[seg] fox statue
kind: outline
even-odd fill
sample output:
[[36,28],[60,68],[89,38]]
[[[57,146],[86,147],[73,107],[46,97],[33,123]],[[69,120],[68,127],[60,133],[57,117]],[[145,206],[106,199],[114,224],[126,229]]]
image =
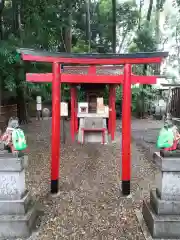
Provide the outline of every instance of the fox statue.
[[180,148],[180,135],[177,126],[173,124],[171,116],[169,116],[169,117],[165,119],[165,122],[163,127],[160,131],[157,141],[157,148],[164,151],[170,151],[179,150]]
[[18,154],[21,151],[25,150],[27,147],[25,136],[23,130],[21,130],[19,125],[19,121],[17,117],[11,117],[8,122],[8,125],[5,132],[1,135],[0,140],[4,145],[4,149],[5,149],[14,154]]

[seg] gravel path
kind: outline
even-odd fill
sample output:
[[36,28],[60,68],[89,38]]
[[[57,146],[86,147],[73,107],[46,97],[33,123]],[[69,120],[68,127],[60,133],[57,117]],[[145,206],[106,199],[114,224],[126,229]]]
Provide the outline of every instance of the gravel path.
[[[132,122],[131,126],[132,128],[132,138],[135,143],[141,148],[144,154],[148,159],[153,161],[153,160],[152,156],[154,152],[158,151],[158,149],[156,147],[157,138],[160,130],[163,126],[163,120],[160,121],[152,119],[153,118],[150,118],[146,119],[133,119]],[[160,164],[157,162],[154,163],[158,166]]]
[[[38,121],[34,121],[25,128],[27,134],[30,152],[29,155],[29,166],[27,172],[27,186],[33,196],[43,207],[44,214],[42,217],[41,225],[29,240],[62,240],[70,239],[75,240],[84,239],[93,240],[120,240],[118,239],[144,240],[144,237],[138,224],[134,210],[141,207],[141,204],[144,197],[149,197],[149,190],[152,186],[157,169],[147,160],[134,144],[132,144],[132,197],[126,198],[121,195],[119,178],[120,160],[120,131],[116,138],[116,144],[112,145],[95,145],[91,144],[82,146],[76,143],[71,144],[69,137],[67,139],[66,144],[62,145],[61,158],[61,167],[60,172],[61,176],[59,197],[54,198],[49,195],[50,163],[50,139],[51,125],[50,120]],[[68,123],[66,123],[66,131],[68,135]]]

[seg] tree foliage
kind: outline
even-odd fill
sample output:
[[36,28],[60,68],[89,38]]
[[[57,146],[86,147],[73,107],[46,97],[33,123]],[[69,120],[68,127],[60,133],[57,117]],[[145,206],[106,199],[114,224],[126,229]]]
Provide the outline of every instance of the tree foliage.
[[[51,72],[50,66],[45,64],[29,63],[22,62],[16,51],[17,48],[22,47],[45,49],[51,51],[82,52],[84,53],[89,51],[89,43],[87,9],[86,0],[28,0],[24,1],[20,0],[1,0],[0,5],[0,72],[1,70],[0,80],[4,90],[11,92],[16,95],[16,100],[20,109],[25,109],[25,104],[28,99],[32,99],[39,93],[45,98],[51,98],[51,86],[48,84],[30,84],[25,82],[25,72]],[[103,0],[95,1],[91,0],[90,3],[91,52],[97,52],[106,53],[115,51],[120,52],[152,51],[157,50],[157,43],[161,34],[159,23],[160,15],[164,8],[165,0],[149,1],[149,5],[144,10],[144,1],[141,0],[139,5],[134,1],[129,0],[125,1]],[[144,74],[144,68],[147,75],[154,72],[154,67],[140,67],[135,66],[134,72],[140,74]],[[151,90],[148,86],[147,89],[139,89],[139,93],[145,92],[145,98]],[[121,102],[121,86],[117,90],[117,101]],[[67,86],[63,84],[63,89],[66,99],[68,98],[68,91],[64,90]],[[21,112],[20,117],[22,120],[28,117]],[[132,96],[138,96],[136,89]],[[179,0],[176,1],[177,6],[180,6]]]

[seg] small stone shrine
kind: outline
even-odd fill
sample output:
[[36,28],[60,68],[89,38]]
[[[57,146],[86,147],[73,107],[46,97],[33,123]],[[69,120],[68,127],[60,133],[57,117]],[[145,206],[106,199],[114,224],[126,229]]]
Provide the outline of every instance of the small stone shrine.
[[33,228],[36,221],[37,215],[37,211],[28,191],[26,190],[25,181],[25,168],[27,164],[27,156],[19,157],[13,156],[12,153],[8,153],[7,151],[3,150],[1,145],[0,154],[0,239],[25,238],[30,236],[32,228]]
[[88,104],[88,112],[91,113],[96,113],[97,111],[97,98],[103,97],[106,86],[105,84],[95,84],[97,85],[91,84],[83,84],[82,83],[81,88],[84,92],[85,94],[85,102],[89,103]]
[[78,141],[82,143],[87,142],[96,143],[100,143],[104,144],[108,142],[107,121],[105,120],[109,117],[109,112],[105,111],[104,101],[103,97],[106,86],[105,84],[82,84],[81,86],[81,90],[84,91],[85,101],[84,103],[79,103],[78,112],[79,124]]
[[157,188],[155,190],[151,190],[150,197],[150,202],[144,202],[143,205],[143,211],[142,209],[144,219],[146,223],[153,238],[157,238],[160,239],[164,238],[173,239],[180,239],[180,153],[173,150],[173,153],[166,157],[165,155],[164,157],[158,152],[154,153],[155,162],[159,161],[160,172],[156,178],[156,184]]

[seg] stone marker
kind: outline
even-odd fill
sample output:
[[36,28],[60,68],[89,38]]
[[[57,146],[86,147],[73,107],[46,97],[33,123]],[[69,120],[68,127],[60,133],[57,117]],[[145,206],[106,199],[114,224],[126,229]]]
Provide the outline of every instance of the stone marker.
[[38,120],[40,120],[42,113],[42,97],[41,96],[37,96],[36,99],[36,106],[37,116]]
[[10,153],[4,151],[0,156],[0,239],[19,238],[29,237],[29,236],[37,218],[37,212],[34,204],[30,196],[30,195],[26,189],[25,182],[25,169],[27,158],[26,156],[19,158],[14,156]]
[[43,108],[42,113],[43,119],[49,119],[50,117],[50,110],[47,108]]
[[172,239],[176,238],[180,239],[180,158],[165,158],[161,157],[159,152],[154,154],[154,158],[158,159],[161,173],[157,174],[156,181],[157,190],[151,190],[150,197],[150,202],[144,201],[142,210],[144,219],[146,223],[153,238],[167,238]]

